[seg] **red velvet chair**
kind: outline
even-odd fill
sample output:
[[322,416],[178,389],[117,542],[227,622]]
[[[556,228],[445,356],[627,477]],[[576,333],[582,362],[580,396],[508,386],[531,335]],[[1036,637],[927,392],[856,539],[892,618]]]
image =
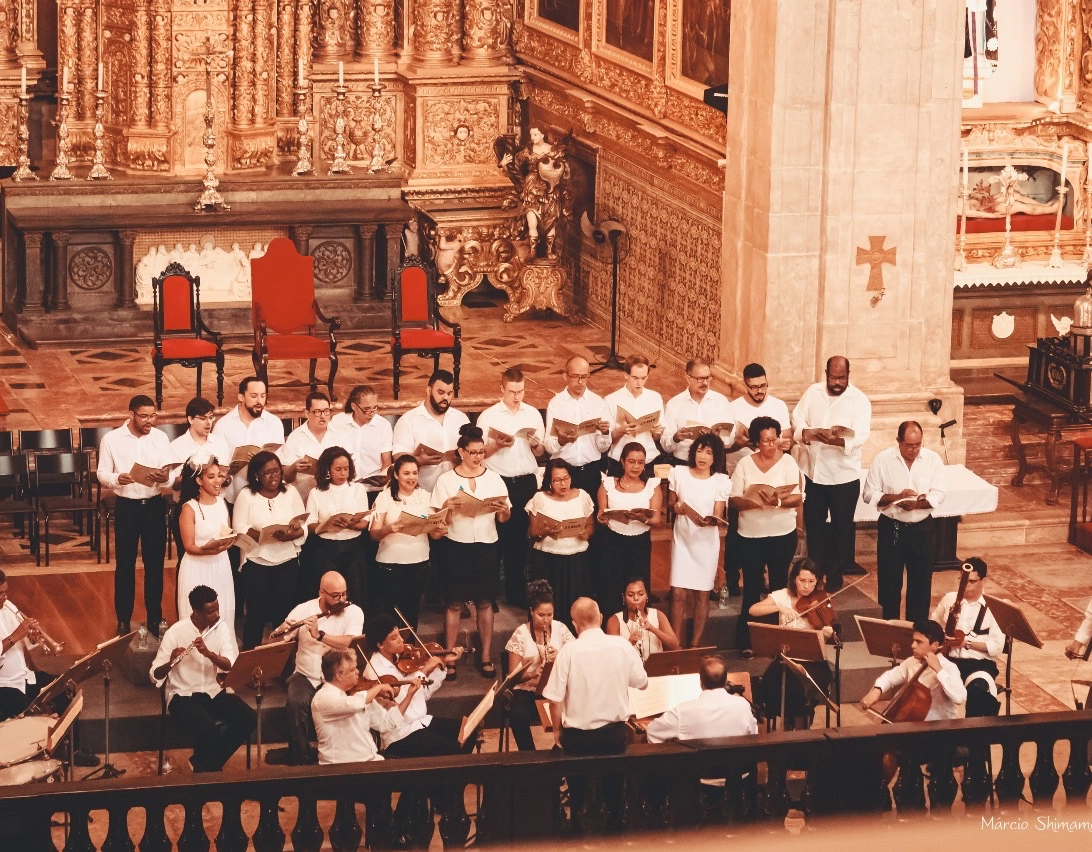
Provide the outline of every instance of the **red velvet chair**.
[[[435,369],[439,369],[440,355],[446,351],[453,356],[454,393],[458,397],[461,355],[461,325],[447,321],[438,311],[435,271],[417,262],[408,262],[391,273],[392,299],[392,329],[393,389],[394,398],[398,399],[400,388],[400,362],[404,354],[413,353],[425,358],[432,357]],[[451,332],[441,330],[440,325],[450,328]]]
[[[309,381],[311,392],[317,391],[316,365],[319,358],[328,358],[330,363],[326,385],[331,400],[335,400],[334,381],[338,367],[334,331],[341,326],[340,318],[324,316],[314,297],[313,257],[298,253],[292,241],[286,238],[276,238],[270,242],[265,255],[252,261],[252,321],[254,336],[252,356],[256,375],[268,385],[268,361],[273,360],[310,360]],[[318,322],[327,326],[325,333],[319,333],[316,328]]]
[[171,364],[179,364],[188,368],[196,368],[197,396],[201,396],[202,368],[205,363],[215,364],[217,372],[217,403],[223,403],[224,357],[221,335],[208,327],[201,318],[200,299],[200,278],[193,275],[177,262],[173,262],[152,282],[153,304],[155,391],[157,407],[162,408],[163,396],[163,368]]

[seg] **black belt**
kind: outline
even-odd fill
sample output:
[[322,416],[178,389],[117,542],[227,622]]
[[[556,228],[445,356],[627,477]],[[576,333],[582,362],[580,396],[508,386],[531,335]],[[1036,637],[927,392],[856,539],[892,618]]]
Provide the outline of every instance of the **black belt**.
[[506,482],[516,482],[530,478],[535,479],[536,477],[534,473],[523,474],[514,476],[501,476],[502,480]]
[[881,514],[881,517],[885,518],[890,522],[896,525],[908,527],[911,526],[917,526],[934,520],[932,516],[927,516],[919,521],[913,522],[903,521]]
[[569,464],[573,471],[581,471],[585,470],[589,468],[599,468],[601,471],[601,462],[595,461],[580,465],[575,465]]
[[146,505],[151,503],[154,501],[162,501],[165,499],[160,495],[157,496],[137,499],[138,498],[129,498],[121,496],[117,496],[116,499],[119,502],[125,502],[137,505]]

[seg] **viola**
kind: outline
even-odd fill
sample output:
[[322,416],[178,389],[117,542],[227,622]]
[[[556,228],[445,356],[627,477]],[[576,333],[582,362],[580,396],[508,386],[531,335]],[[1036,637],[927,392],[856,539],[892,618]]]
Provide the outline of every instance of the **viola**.
[[838,621],[837,615],[832,602],[832,598],[820,584],[811,594],[798,597],[794,604],[795,611],[806,619],[810,627],[815,630],[831,627]]

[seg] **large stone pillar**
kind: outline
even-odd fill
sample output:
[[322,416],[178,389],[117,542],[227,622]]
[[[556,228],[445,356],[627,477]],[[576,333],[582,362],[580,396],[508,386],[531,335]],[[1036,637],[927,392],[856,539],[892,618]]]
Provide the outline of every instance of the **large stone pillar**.
[[[732,6],[732,39],[723,225],[723,282],[720,367],[736,376],[750,360],[765,364],[773,392],[793,402],[810,383],[821,379],[826,357],[842,353],[851,359],[851,379],[872,398],[874,414],[873,437],[865,457],[892,443],[895,425],[906,418],[922,421],[929,444],[939,441],[938,421],[962,417],[962,392],[949,377],[957,161],[959,145],[963,2],[954,0],[907,4],[891,0],[737,0]],[[963,434],[948,431],[951,461],[963,458]],[[945,402],[939,419],[931,415],[926,402],[936,396]]]

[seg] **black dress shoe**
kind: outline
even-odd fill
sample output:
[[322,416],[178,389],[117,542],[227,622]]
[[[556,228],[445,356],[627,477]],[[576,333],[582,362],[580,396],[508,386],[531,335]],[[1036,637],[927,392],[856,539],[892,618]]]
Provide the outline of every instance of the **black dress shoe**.
[[752,660],[756,657],[752,649],[745,649],[741,651],[741,658],[744,660]]
[[97,755],[86,750],[81,749],[76,751],[73,756],[73,762],[76,766],[89,768],[100,766],[100,760]]
[[118,621],[116,629],[116,636],[120,637],[126,635],[130,632],[130,627],[129,622],[124,622]]

